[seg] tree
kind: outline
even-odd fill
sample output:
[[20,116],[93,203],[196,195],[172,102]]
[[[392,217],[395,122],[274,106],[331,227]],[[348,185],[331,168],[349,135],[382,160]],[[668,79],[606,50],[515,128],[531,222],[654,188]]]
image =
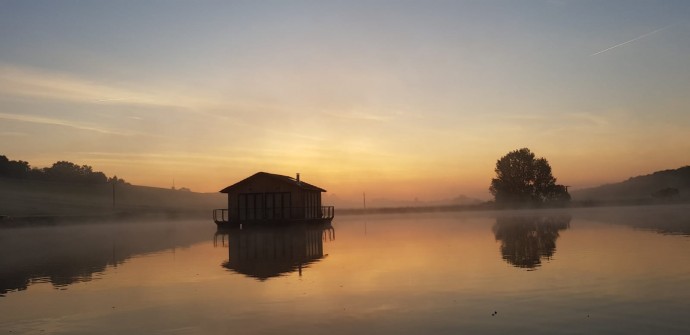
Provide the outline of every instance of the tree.
[[102,172],[98,171],[94,171],[92,167],[87,165],[79,165],[66,161],[59,161],[55,163],[50,167],[44,168],[32,168],[28,162],[20,160],[16,161],[10,160],[4,155],[0,155],[0,177],[11,178],[22,178],[36,180],[66,182],[74,182],[92,184],[100,184],[113,181],[120,183],[127,184],[123,179],[118,179],[116,176],[110,179]]
[[5,155],[0,155],[0,176],[12,178],[25,178],[28,176],[30,169],[28,162],[19,160],[20,161],[9,160]]
[[9,174],[9,160],[6,156],[2,155],[0,155],[0,176],[5,176]]
[[80,181],[82,175],[83,175],[81,167],[73,163],[66,161],[58,161],[48,168],[44,168],[44,173],[48,179],[53,181],[68,182],[75,182]]
[[107,182],[110,183],[121,184],[126,185],[130,185],[130,183],[126,182],[124,179],[120,178],[119,179],[116,175],[112,177],[107,179]]
[[76,164],[66,161],[58,161],[49,168],[45,168],[44,171],[45,175],[48,180],[66,182],[100,183],[104,183],[107,182],[107,177],[101,172],[94,172],[91,166],[85,165],[80,166]]
[[556,178],[553,177],[549,163],[545,158],[538,158],[527,148],[523,148],[508,153],[497,161],[495,171],[497,177],[492,179],[489,190],[495,198],[496,203],[502,205],[519,205],[530,204],[537,205],[548,202],[562,202],[569,201],[570,197],[565,186],[556,184]]

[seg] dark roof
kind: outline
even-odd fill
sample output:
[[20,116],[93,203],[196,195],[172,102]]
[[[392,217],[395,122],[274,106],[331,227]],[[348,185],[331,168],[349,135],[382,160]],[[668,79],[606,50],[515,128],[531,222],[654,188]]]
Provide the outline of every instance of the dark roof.
[[309,190],[313,191],[326,192],[326,190],[318,187],[314,185],[301,181],[299,182],[294,178],[287,176],[275,174],[264,172],[259,172],[255,174],[240,181],[221,190],[220,193],[229,193],[230,189],[239,185],[249,180],[257,177],[264,176],[271,178],[284,183],[296,186],[304,190]]

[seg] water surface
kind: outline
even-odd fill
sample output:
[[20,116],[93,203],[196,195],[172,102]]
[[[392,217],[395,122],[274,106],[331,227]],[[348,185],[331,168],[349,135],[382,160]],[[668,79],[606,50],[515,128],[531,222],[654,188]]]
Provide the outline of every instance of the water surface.
[[0,229],[0,333],[56,334],[129,333],[156,334],[226,333],[348,334],[357,333],[396,334],[602,333],[613,334],[690,334],[690,224],[688,206],[659,206],[653,207],[531,211],[425,213],[398,215],[339,216],[328,226],[302,226],[280,229],[256,229],[217,231],[211,220],[188,221],[132,222]]

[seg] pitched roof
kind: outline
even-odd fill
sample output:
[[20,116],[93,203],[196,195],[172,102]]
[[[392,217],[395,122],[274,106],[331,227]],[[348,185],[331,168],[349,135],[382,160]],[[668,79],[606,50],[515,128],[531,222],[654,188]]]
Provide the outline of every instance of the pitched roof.
[[313,191],[326,192],[326,190],[313,185],[302,181],[298,181],[294,178],[287,176],[275,174],[264,172],[259,172],[255,174],[240,181],[221,190],[220,193],[229,193],[230,189],[231,189],[249,180],[257,177],[264,176],[277,180],[284,183],[296,186],[304,190],[309,190]]

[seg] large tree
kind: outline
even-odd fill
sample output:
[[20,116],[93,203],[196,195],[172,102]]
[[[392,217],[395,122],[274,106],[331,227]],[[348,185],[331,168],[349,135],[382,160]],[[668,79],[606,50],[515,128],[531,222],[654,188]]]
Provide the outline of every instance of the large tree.
[[495,198],[496,204],[507,205],[540,204],[547,202],[560,202],[569,201],[570,197],[565,186],[556,184],[556,180],[553,176],[548,161],[542,157],[538,158],[527,147],[507,153],[497,161],[495,171],[497,177],[492,179],[489,190]]

